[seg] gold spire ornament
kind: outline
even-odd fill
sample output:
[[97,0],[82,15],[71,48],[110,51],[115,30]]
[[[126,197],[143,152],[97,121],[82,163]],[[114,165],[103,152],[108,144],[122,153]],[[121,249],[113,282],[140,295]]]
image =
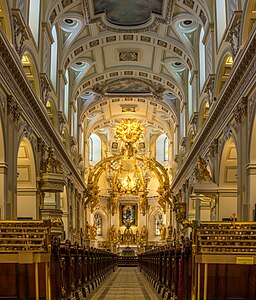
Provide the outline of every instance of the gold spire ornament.
[[127,119],[118,124],[115,129],[115,137],[120,140],[124,142],[129,144],[132,143],[136,143],[142,135],[145,129],[139,122],[131,120],[132,119]]

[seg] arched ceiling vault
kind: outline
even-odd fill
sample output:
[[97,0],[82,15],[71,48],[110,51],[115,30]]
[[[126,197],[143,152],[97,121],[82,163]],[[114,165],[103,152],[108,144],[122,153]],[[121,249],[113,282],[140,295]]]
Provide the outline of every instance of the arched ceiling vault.
[[80,122],[85,122],[87,132],[110,126],[127,117],[141,120],[141,122],[148,122],[147,127],[151,126],[171,136],[178,122],[177,113],[180,101],[186,102],[188,74],[192,75],[197,69],[198,36],[202,26],[206,32],[212,22],[211,9],[212,1],[208,0],[113,0],[109,1],[95,0],[57,0],[49,2],[44,15],[50,28],[55,25],[59,28],[62,52],[59,58],[59,69],[64,71],[69,70],[70,89],[71,101],[77,102]]

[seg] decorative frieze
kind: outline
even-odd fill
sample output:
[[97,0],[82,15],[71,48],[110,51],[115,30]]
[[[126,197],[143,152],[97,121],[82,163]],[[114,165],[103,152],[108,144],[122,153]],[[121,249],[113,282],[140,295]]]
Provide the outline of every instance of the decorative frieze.
[[19,121],[21,116],[21,109],[17,103],[12,96],[9,95],[7,98],[7,109],[8,115],[17,125]]
[[245,97],[246,98],[242,98],[242,100],[238,103],[233,112],[235,121],[235,125],[239,125],[247,115],[248,101],[249,100]]

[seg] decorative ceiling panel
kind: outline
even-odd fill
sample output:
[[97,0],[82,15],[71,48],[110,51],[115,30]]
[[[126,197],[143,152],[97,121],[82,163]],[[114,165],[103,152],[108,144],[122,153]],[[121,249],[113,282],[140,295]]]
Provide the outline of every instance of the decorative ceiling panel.
[[106,12],[106,14],[108,21],[114,24],[121,26],[128,26],[139,25],[143,24],[149,20],[151,12],[157,13],[161,15],[162,11],[163,0],[128,0],[124,1],[116,0],[94,0],[94,13],[96,14]]

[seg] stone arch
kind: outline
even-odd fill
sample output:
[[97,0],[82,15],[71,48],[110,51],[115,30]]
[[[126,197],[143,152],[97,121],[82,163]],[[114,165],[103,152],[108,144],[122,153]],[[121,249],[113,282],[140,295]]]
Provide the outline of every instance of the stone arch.
[[34,59],[30,51],[26,49],[23,53],[22,56],[22,63],[24,72],[29,82],[31,87],[38,99],[40,99],[40,85],[38,69]]
[[17,156],[17,219],[38,219],[38,209],[39,209],[37,201],[37,195],[36,172],[36,166],[34,153],[33,148],[30,141],[26,137],[22,137],[19,146]]
[[237,214],[238,210],[237,184],[237,174],[238,170],[237,165],[237,149],[235,141],[233,137],[230,137],[225,143],[222,150],[220,158],[219,175],[219,203],[220,221],[224,218],[229,218],[233,213]]
[[[102,217],[102,225],[104,224],[108,224],[108,216],[102,207],[97,207],[95,211],[92,215],[91,224],[92,226],[94,223],[94,217],[97,213],[98,214]],[[101,236],[97,236],[97,240],[98,242],[108,240],[108,226],[102,226],[102,234]]]
[[3,30],[8,40],[12,45],[13,42],[13,35],[11,23],[11,15],[9,7],[8,1],[4,0],[2,0],[1,3],[0,17],[0,27],[4,29]]
[[58,129],[58,120],[57,109],[54,101],[50,98],[48,98],[46,102],[46,106],[47,114],[53,125],[55,129]]
[[198,131],[200,131],[203,126],[203,125],[208,117],[209,109],[209,103],[208,99],[205,99],[201,104],[200,106],[198,120]]
[[166,226],[166,216],[160,208],[161,207],[156,206],[154,207],[153,207],[149,215],[148,234],[148,240],[153,241],[158,241],[160,240],[160,236],[156,236],[155,233],[155,218],[157,214],[161,214],[162,216],[162,224],[165,224]]
[[241,34],[242,45],[244,45],[247,40],[250,33],[256,21],[256,4],[255,0],[248,0],[246,4],[245,3],[245,8],[243,11],[242,23]]
[[231,51],[228,50],[230,49],[226,49],[223,53],[222,58],[220,59],[216,74],[217,74],[216,83],[215,93],[217,98],[219,96],[225,84],[225,83],[229,77],[233,63],[233,61]]

